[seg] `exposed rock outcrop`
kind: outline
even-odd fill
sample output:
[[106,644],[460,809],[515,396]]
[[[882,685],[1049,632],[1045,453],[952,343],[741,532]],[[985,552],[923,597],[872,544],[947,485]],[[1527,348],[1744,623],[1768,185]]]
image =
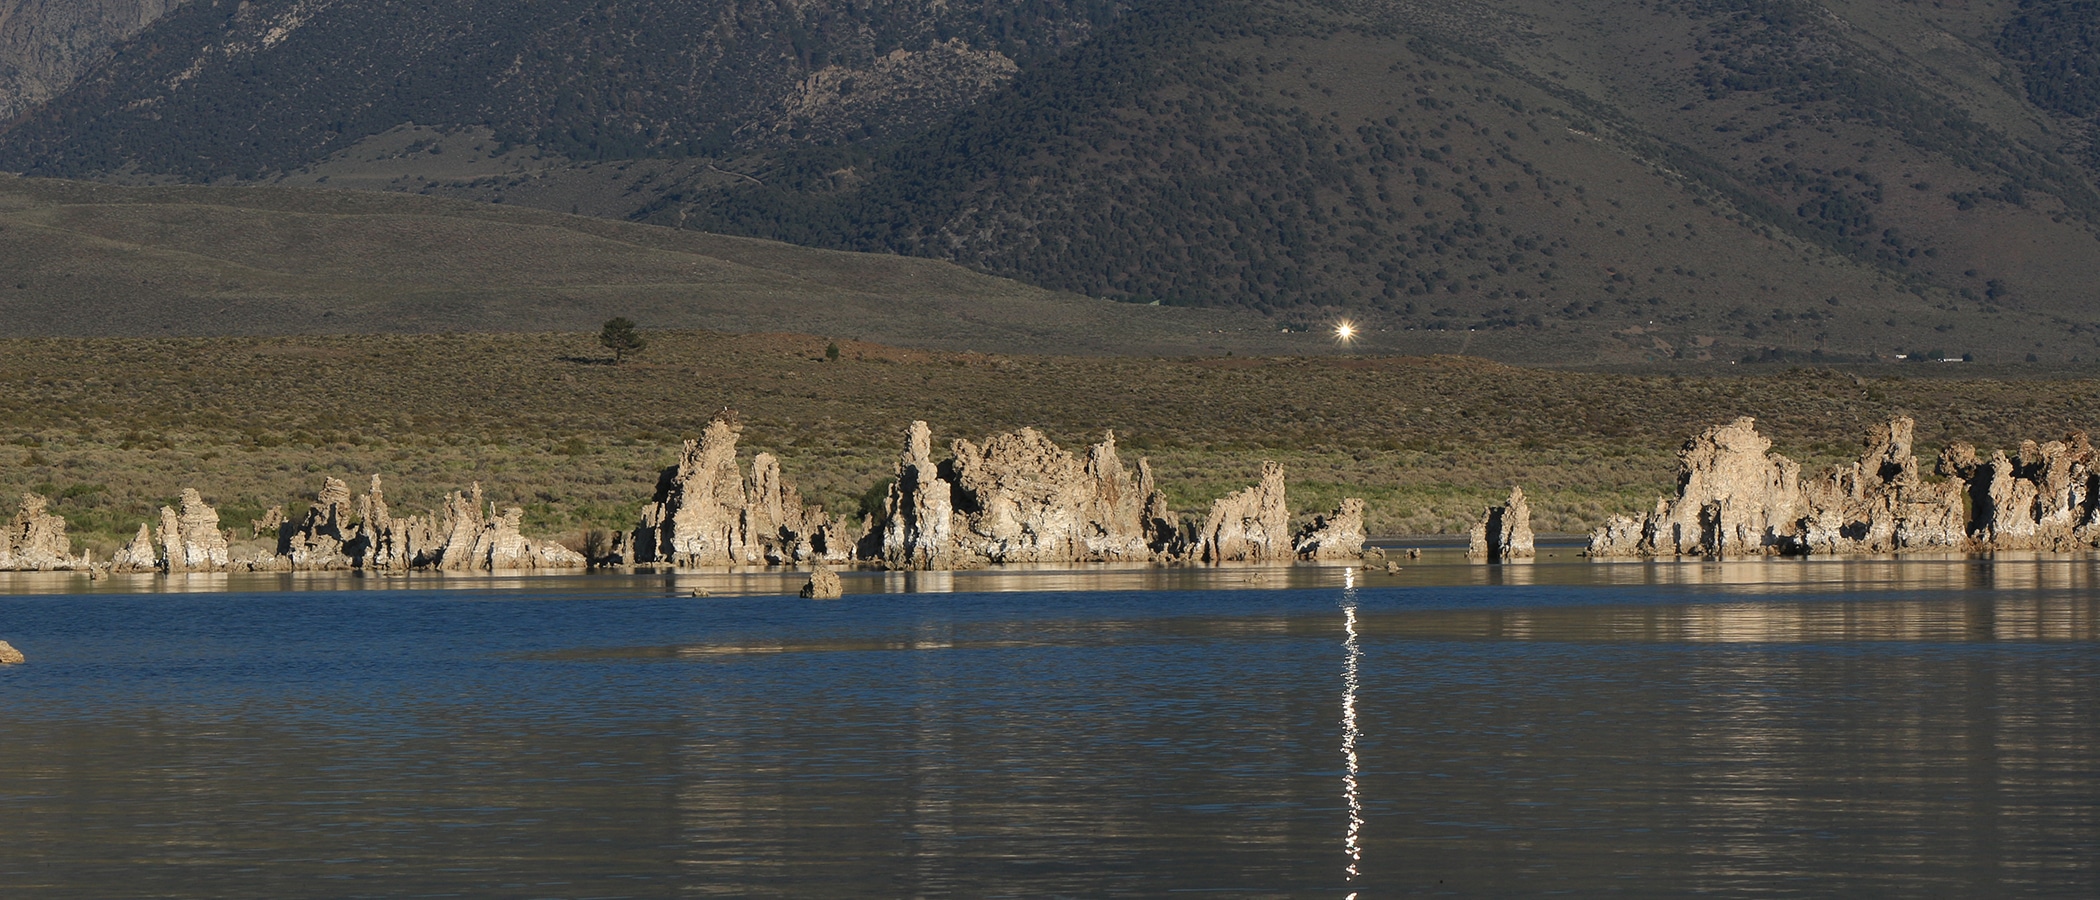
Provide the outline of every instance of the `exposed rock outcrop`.
[[1473,527],[1469,536],[1468,557],[1497,562],[1535,558],[1535,538],[1530,522],[1530,508],[1520,487],[1513,487],[1504,505],[1487,507],[1482,517]]
[[1959,480],[1935,483],[1923,482],[1912,444],[1915,423],[1909,418],[1898,418],[1870,430],[1861,458],[1802,483],[1805,513],[1799,531],[1800,551],[1817,554],[1879,553],[1918,548],[1960,548],[1967,544],[1962,484]]
[[1333,512],[1325,516],[1316,516],[1313,522],[1297,536],[1294,542],[1294,549],[1298,558],[1310,560],[1363,558],[1365,554],[1364,501],[1359,498],[1345,498]]
[[885,500],[884,517],[870,534],[863,554],[893,569],[956,569],[960,553],[955,533],[958,529],[952,505],[953,485],[941,475],[932,457],[930,429],[925,421],[914,421],[907,431],[906,442]]
[[11,665],[22,664],[26,662],[26,657],[21,652],[6,641],[0,641],[0,665]]
[[345,548],[349,538],[358,533],[352,522],[353,498],[345,481],[332,477],[326,477],[322,488],[299,525],[281,531],[278,555],[288,558],[293,569],[308,571],[352,568],[355,562]]
[[807,599],[837,599],[843,596],[843,581],[837,573],[820,565],[811,574],[808,581],[800,590],[800,597]]
[[1938,470],[1966,483],[1970,514],[1967,525],[1972,543],[1981,548],[2015,550],[2062,550],[2100,545],[2100,484],[2096,484],[2094,449],[2085,432],[2073,432],[2061,440],[2021,443],[2016,458],[1996,450],[1988,462],[1981,462],[1973,447],[1958,442],[1942,452]]
[[933,463],[930,430],[923,421],[912,423],[885,505],[885,516],[867,539],[867,554],[892,568],[963,568],[998,563],[1151,560],[1174,542],[1180,528],[1151,482],[1150,468],[1142,459],[1135,478],[1118,457],[1113,431],[1090,448],[1083,462],[1031,428],[995,436],[980,445],[967,440],[955,440],[949,460]]
[[167,572],[220,571],[228,568],[230,557],[227,536],[219,530],[219,516],[215,508],[205,503],[197,490],[185,488],[182,492],[178,507],[163,506],[160,512],[159,542],[163,548],[163,567]]
[[[1591,535],[1590,554],[1597,557],[1690,554],[1728,556],[1767,553],[1882,553],[1921,549],[1961,550],[2068,549],[2100,546],[2100,482],[2096,482],[2094,450],[2083,431],[2059,441],[2023,442],[2016,458],[1997,450],[1985,461],[1970,444],[1954,443],[1941,451],[1935,471],[1942,481],[1926,481],[1914,453],[1914,421],[1899,417],[1869,432],[1860,458],[1802,482],[1796,465],[1782,456],[1764,454],[1770,443],[1754,433],[1747,418],[1693,438],[1680,455],[1680,496],[1659,501],[1656,510],[1641,520],[1617,516]],[[1700,511],[1695,522],[1686,516],[1694,504]]]
[[141,523],[135,536],[128,545],[120,549],[113,555],[111,564],[114,572],[142,572],[158,570],[159,562],[148,524]]
[[172,572],[255,571],[405,570],[427,568],[455,571],[490,571],[582,567],[584,556],[558,543],[525,538],[519,531],[523,510],[513,507],[500,515],[484,499],[478,483],[470,491],[449,493],[442,511],[419,516],[394,516],[387,505],[379,476],[374,475],[367,494],[353,498],[345,481],[329,476],[298,524],[287,523],[278,508],[252,526],[260,534],[274,529],[277,546],[252,558],[232,559],[226,535],[218,531],[219,516],[193,489],[185,490],[180,510],[163,507],[158,535],[165,555],[157,561],[147,527],[113,558],[114,571],[140,571],[156,567]]
[[524,510],[518,507],[509,507],[501,514],[486,517],[463,554],[456,545],[448,545],[439,557],[443,567],[452,570],[503,571],[583,567],[586,561],[582,554],[551,541],[535,541],[524,537],[520,531]]
[[1113,431],[1091,448],[1084,464],[1031,428],[990,437],[981,447],[963,439],[953,445],[954,511],[960,514],[962,553],[989,563],[1138,560],[1152,557],[1143,523],[1145,496],[1117,456]]
[[84,568],[87,564],[86,557],[73,557],[64,518],[48,512],[48,499],[35,493],[24,493],[18,512],[10,522],[5,537],[0,539],[0,570],[40,571]]
[[1205,562],[1281,560],[1290,558],[1293,552],[1283,470],[1280,464],[1264,461],[1260,483],[1215,500],[1198,534],[1193,556]]
[[688,440],[677,464],[662,471],[654,496],[645,507],[629,546],[620,548],[623,561],[630,547],[633,561],[691,566],[776,565],[817,560],[843,561],[850,558],[850,543],[843,538],[844,525],[827,520],[821,507],[805,506],[797,490],[785,480],[777,459],[767,452],[755,456],[748,486],[736,460],[740,428],[729,413],[713,419],[698,440]]

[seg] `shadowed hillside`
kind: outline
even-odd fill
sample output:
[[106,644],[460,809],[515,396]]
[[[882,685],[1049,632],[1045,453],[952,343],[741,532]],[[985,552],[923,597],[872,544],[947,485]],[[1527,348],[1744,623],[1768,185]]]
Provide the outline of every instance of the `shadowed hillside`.
[[699,5],[552,0],[497,17],[479,0],[416,5],[205,1],[170,14],[69,93],[0,134],[0,163],[31,172],[143,180],[232,178],[439,194],[847,249],[939,258],[1042,286],[1130,302],[1250,310],[1295,330],[1358,317],[1391,346],[1553,361],[1858,359],[1901,355],[2067,363],[2100,354],[2100,314],[2089,300],[2100,269],[2091,6],[2074,0],[1944,4],[1782,0],[1576,0],[1482,4],[1452,0],[1146,0],[1132,3]]

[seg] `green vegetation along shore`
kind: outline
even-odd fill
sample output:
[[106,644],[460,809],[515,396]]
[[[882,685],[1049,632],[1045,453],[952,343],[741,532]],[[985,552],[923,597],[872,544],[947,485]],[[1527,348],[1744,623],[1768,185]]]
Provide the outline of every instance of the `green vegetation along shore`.
[[1113,428],[1126,458],[1148,455],[1175,508],[1189,513],[1256,479],[1265,458],[1287,466],[1293,512],[1326,511],[1346,494],[1366,498],[1372,535],[1455,533],[1516,483],[1527,490],[1540,531],[1584,531],[1616,512],[1641,512],[1672,487],[1677,445],[1704,426],[1745,414],[1809,472],[1854,453],[1865,428],[1898,413],[1916,417],[1921,458],[1958,439],[1987,449],[2061,435],[2092,420],[2100,380],[2076,375],[2036,381],[1961,375],[1956,365],[1849,371],[1801,368],[1726,377],[1521,369],[1467,358],[1089,358],[928,352],[802,335],[650,332],[647,351],[617,366],[591,333],[0,341],[0,491],[45,493],[81,543],[105,555],[185,487],[198,487],[237,530],[275,504],[298,510],[327,477],[387,476],[390,498],[403,510],[437,506],[444,492],[478,481],[493,501],[525,507],[528,529],[579,538],[585,530],[631,527],[661,468],[723,407],[740,412],[745,452],[771,451],[810,500],[850,512],[889,475],[910,420],[929,420],[938,443],[1032,425],[1071,449]]

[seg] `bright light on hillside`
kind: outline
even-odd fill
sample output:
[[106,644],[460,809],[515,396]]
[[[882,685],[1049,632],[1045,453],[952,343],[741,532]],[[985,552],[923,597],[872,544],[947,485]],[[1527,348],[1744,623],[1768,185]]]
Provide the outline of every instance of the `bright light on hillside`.
[[1346,344],[1352,342],[1357,333],[1357,328],[1352,322],[1344,321],[1336,325],[1334,332],[1337,341]]

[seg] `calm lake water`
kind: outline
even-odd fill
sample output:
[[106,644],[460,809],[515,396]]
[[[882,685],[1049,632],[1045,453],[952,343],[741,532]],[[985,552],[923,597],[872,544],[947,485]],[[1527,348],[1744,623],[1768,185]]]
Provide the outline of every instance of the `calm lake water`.
[[1628,564],[1549,560],[1527,566],[1469,566],[1436,552],[1396,575],[1341,567],[850,575],[844,601],[794,599],[795,575],[591,576],[512,579],[184,578],[89,584],[67,575],[0,578],[0,634],[31,659],[0,674],[0,881],[12,897],[189,897],[1152,896],[1709,895],[2095,896],[2100,886],[2100,572],[2091,558]]

